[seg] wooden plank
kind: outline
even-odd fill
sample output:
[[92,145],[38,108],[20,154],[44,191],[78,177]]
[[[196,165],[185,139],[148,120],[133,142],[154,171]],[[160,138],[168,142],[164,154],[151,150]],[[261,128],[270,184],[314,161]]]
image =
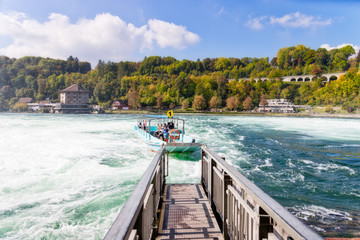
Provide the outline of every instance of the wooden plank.
[[171,184],[165,186],[165,191],[160,222],[159,234],[155,239],[223,239],[221,231],[216,221],[205,193],[201,185],[193,184]]

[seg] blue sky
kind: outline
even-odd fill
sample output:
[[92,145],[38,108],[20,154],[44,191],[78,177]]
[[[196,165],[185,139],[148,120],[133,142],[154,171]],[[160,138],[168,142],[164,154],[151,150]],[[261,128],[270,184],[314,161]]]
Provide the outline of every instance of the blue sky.
[[81,60],[91,61],[93,67],[99,59],[107,61],[134,60],[141,60],[146,56],[156,55],[163,56],[172,56],[178,59],[202,59],[206,57],[275,57],[279,48],[301,44],[316,49],[322,46],[329,48],[352,44],[357,51],[360,44],[360,1],[351,0],[339,1],[321,0],[317,1],[303,0],[261,0],[247,1],[189,0],[175,1],[165,0],[157,1],[141,0],[125,1],[105,0],[101,1],[83,0],[0,0],[0,54],[18,58],[22,56],[31,55],[64,59],[71,55],[76,56]]

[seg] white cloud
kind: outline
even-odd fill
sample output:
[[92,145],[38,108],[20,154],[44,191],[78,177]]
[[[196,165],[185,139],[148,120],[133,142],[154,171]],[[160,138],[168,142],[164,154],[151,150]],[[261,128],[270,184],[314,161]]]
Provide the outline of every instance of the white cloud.
[[264,20],[266,20],[267,16],[262,16],[264,17],[253,18],[249,18],[248,22],[245,25],[252,29],[257,30],[262,30],[264,27]]
[[355,51],[355,54],[352,55],[348,58],[356,57],[357,54],[360,50],[360,46],[359,46],[352,44],[346,43],[344,43],[340,45],[335,46],[337,47],[332,47],[328,44],[323,44],[319,47],[322,48],[324,48],[329,51],[335,49],[339,49],[349,45],[353,47]]
[[198,43],[201,39],[197,34],[190,32],[183,26],[155,19],[151,19],[143,26],[137,27],[130,23],[127,23],[118,17],[107,13],[99,14],[93,19],[81,19],[75,23],[71,23],[68,17],[62,14],[52,13],[49,17],[47,21],[42,23],[28,17],[24,13],[14,12],[5,14],[0,12],[0,35],[13,38],[11,44],[0,49],[0,55],[6,55],[11,57],[34,56],[39,56],[65,59],[71,55],[79,57],[82,60],[91,61],[93,66],[100,59],[115,61],[134,59],[137,54],[151,50],[155,47],[166,48],[184,49],[190,45]]
[[175,25],[174,23],[170,23],[163,21],[154,19],[150,19],[148,22],[149,29],[146,34],[147,40],[146,42],[149,43],[153,41],[151,40],[156,40],[158,44],[161,48],[169,47],[173,47],[177,49],[184,49],[189,45],[197,43],[200,39],[198,35],[188,31],[184,26]]
[[254,18],[249,18],[248,22],[245,25],[254,30],[259,30],[263,29],[265,25],[279,25],[286,28],[315,28],[317,27],[331,25],[333,20],[331,18],[323,20],[319,17],[311,16],[297,12],[291,13],[285,15],[281,17],[269,16],[271,17],[265,16]]
[[284,15],[284,16],[279,18],[275,17],[270,17],[270,24],[274,25],[278,24],[284,27],[297,28],[306,28],[311,27],[326,26],[331,24],[332,23],[332,19],[331,18],[324,20],[323,20],[319,17],[310,16],[305,14],[301,14],[300,12],[295,12],[297,13],[292,13]]

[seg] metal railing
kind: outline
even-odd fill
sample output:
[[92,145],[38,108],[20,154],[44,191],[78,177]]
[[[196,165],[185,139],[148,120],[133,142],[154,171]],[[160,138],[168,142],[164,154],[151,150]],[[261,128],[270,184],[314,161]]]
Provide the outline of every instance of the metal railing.
[[304,224],[282,206],[245,177],[223,159],[205,145],[202,148],[202,173],[201,180],[212,206],[213,210],[217,213],[219,222],[225,239],[255,240],[264,239],[282,239],[286,240],[299,239],[307,239],[311,240],[324,239]]
[[104,238],[105,240],[122,239],[151,239],[153,231],[156,227],[156,223],[158,220],[157,210],[159,207],[161,197],[163,193],[165,182],[165,177],[169,171],[167,170],[168,163],[165,158],[165,149],[163,145],[156,154],[130,197],[127,201],[119,214]]
[[[223,233],[224,239],[255,240],[296,240],[304,239],[313,240],[324,239],[304,224],[278,203],[240,173],[223,159],[210,149],[203,145],[201,155],[201,181]],[[152,239],[156,232],[159,219],[159,215],[157,211],[161,205],[161,196],[163,195],[165,183],[165,178],[168,174],[168,157],[164,145],[156,154],[134,191],[124,206],[104,238],[105,240],[122,239]]]

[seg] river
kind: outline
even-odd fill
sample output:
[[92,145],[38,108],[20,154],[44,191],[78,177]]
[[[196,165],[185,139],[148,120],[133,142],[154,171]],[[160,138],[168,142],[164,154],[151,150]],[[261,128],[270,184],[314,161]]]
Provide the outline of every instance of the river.
[[[133,133],[133,127],[137,115],[64,115],[42,114],[18,114],[0,113],[0,238],[9,239],[102,239],[144,172],[154,155]],[[206,144],[221,155],[254,183],[323,236],[360,236],[360,119],[231,116],[193,115],[179,116],[187,120],[187,134]],[[199,152],[185,155],[175,154],[170,158],[170,176],[167,182],[200,182]]]

